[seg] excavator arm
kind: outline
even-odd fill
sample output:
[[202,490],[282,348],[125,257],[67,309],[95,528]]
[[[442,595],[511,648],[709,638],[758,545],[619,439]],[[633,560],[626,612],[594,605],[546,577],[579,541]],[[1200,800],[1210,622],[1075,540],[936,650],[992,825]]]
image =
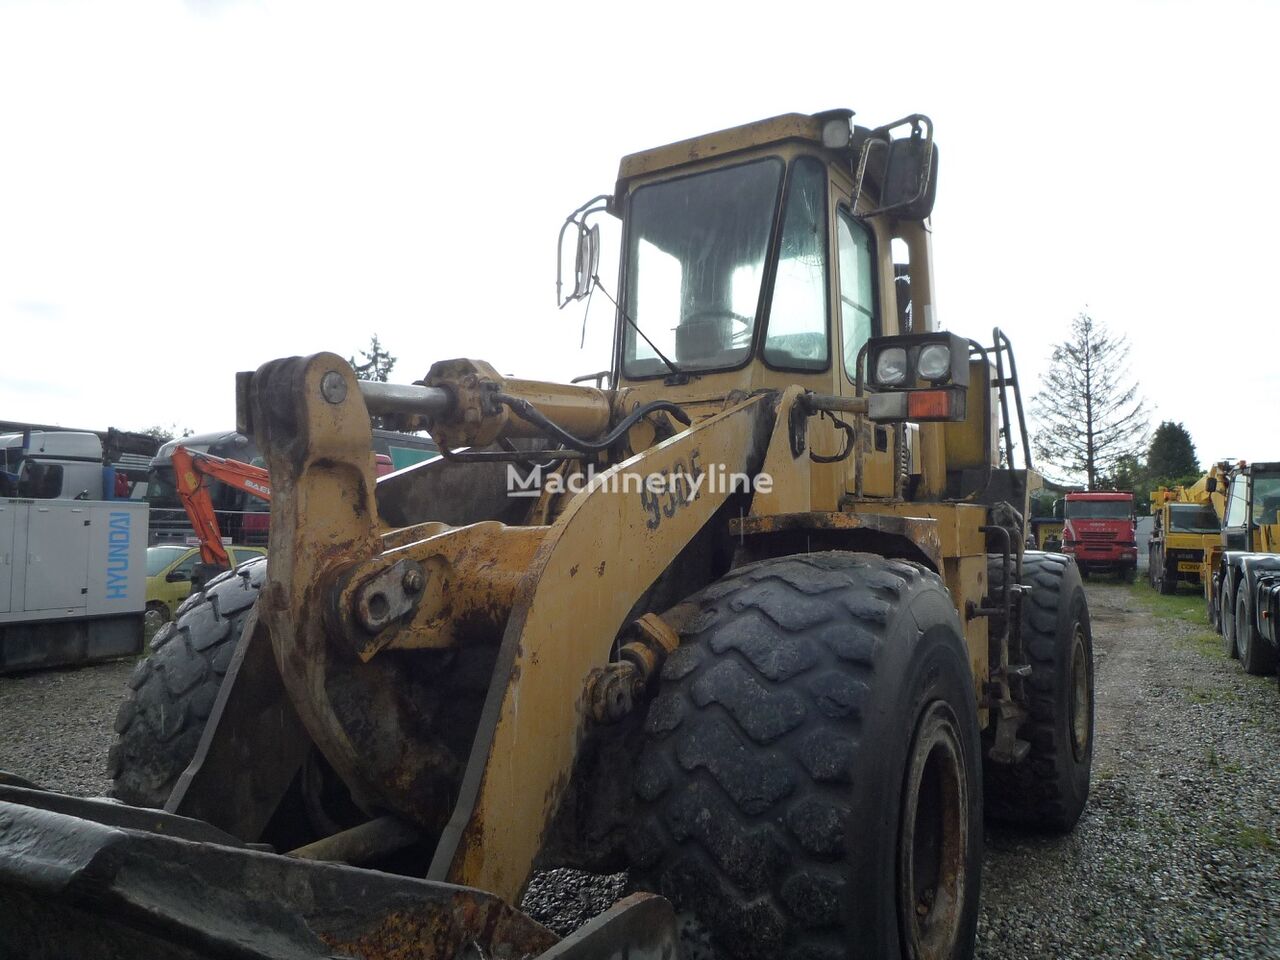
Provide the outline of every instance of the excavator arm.
[[178,494],[200,542],[201,562],[227,570],[231,565],[230,558],[222,542],[220,529],[209,493],[206,478],[213,478],[268,502],[272,499],[268,471],[264,468],[190,449],[180,445],[174,451],[172,456]]

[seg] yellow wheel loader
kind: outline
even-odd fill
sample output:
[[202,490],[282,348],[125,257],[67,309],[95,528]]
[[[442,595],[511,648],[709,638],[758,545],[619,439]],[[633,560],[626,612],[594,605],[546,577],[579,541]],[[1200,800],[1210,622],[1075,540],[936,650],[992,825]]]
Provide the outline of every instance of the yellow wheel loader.
[[[1070,830],[1087,802],[1093,734],[1093,667],[1089,612],[1073,560],[1023,549],[1032,472],[1011,344],[998,330],[986,344],[938,328],[929,229],[939,159],[930,121],[919,114],[872,130],[841,110],[766,120],[625,157],[614,193],[578,208],[560,233],[573,265],[559,298],[609,297],[617,312],[612,369],[590,386],[515,379],[474,358],[438,362],[411,386],[361,382],[335,353],[275,360],[236,380],[240,424],[266,454],[273,490],[270,561],[225,574],[188,602],[135,673],[110,763],[125,804],[65,797],[9,777],[0,787],[0,954],[45,957],[681,957],[694,934],[723,957],[971,957],[975,944],[984,814],[1046,830]],[[629,873],[629,896],[563,939],[514,908],[536,870],[560,866]],[[370,416],[429,431],[443,456],[375,480]],[[622,219],[621,277],[612,291],[598,277],[599,215]]]

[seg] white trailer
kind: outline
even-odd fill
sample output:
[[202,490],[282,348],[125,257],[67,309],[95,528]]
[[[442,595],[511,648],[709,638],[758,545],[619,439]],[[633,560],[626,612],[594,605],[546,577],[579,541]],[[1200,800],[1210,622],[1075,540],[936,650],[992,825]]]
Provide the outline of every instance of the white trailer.
[[142,651],[142,618],[145,605],[148,508],[144,502],[120,501],[0,499],[0,673],[114,658]]

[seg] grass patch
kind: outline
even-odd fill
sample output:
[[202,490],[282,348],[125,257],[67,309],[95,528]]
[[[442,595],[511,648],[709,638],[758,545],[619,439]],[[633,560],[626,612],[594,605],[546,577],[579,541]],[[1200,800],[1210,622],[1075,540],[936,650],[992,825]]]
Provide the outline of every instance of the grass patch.
[[1179,620],[1199,625],[1207,625],[1207,621],[1204,598],[1200,592],[1182,591],[1173,595],[1161,595],[1143,580],[1130,585],[1128,589],[1131,595],[1154,614],[1163,618]]
[[1274,852],[1280,850],[1280,840],[1267,828],[1240,823],[1236,823],[1233,827],[1212,831],[1209,838],[1216,846],[1245,851],[1259,851]]
[[1194,703],[1203,704],[1217,704],[1237,702],[1240,698],[1239,692],[1231,689],[1215,688],[1208,688],[1196,686],[1182,686],[1182,690],[1187,699]]
[[1190,624],[1200,628],[1185,638],[1178,638],[1176,642],[1184,644],[1203,656],[1219,659],[1226,657],[1221,637],[1208,627],[1206,610],[1202,594],[1188,591],[1170,595],[1161,595],[1144,581],[1129,585],[1129,591],[1134,600],[1156,617]]

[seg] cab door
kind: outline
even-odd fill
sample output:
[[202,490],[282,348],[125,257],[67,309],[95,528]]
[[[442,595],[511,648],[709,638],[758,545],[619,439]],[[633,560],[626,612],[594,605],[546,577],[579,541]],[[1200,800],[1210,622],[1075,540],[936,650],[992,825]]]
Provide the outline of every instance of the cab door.
[[1250,539],[1248,497],[1249,476],[1242,472],[1234,477],[1229,489],[1222,527],[1222,542],[1225,550],[1251,550]]
[[[841,393],[850,397],[856,393],[857,365],[860,352],[869,339],[886,333],[883,317],[896,315],[896,302],[893,286],[893,269],[889,252],[890,237],[882,231],[879,221],[856,218],[852,214],[849,199],[846,195],[836,203],[833,211],[836,308],[834,325],[838,332],[835,352]],[[861,443],[866,455],[863,465],[862,495],[886,497],[893,494],[894,427],[861,420]],[[856,492],[855,463],[852,457],[847,460],[846,493]]]

